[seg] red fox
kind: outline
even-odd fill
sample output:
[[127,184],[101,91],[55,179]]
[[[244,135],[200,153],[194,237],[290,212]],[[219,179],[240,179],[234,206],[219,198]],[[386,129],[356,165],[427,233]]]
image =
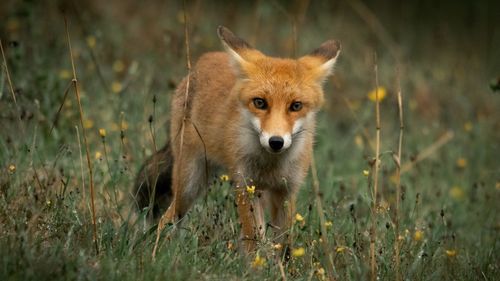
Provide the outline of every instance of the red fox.
[[[235,35],[227,28],[220,26],[216,31],[227,52],[211,52],[201,56],[190,75],[183,80],[176,91],[171,104],[170,140],[166,147],[148,159],[139,174],[136,184],[137,202],[140,208],[151,206],[155,215],[159,216],[162,207],[169,206],[159,221],[159,232],[166,223],[173,222],[184,216],[198,196],[204,192],[209,183],[208,173],[221,168],[227,171],[235,186],[237,211],[240,219],[242,245],[247,252],[252,251],[264,232],[264,206],[270,209],[271,224],[278,233],[283,233],[291,224],[297,191],[308,171],[310,165],[315,131],[315,116],[324,101],[322,84],[332,72],[341,48],[337,41],[329,40],[309,54],[297,59],[277,58],[266,56]],[[153,197],[162,198],[158,204],[151,204]]]

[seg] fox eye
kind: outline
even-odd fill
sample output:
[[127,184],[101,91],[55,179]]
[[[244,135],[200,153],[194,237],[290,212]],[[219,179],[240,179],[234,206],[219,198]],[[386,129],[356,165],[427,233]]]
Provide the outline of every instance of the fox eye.
[[293,112],[300,111],[302,109],[302,105],[303,106],[301,102],[293,102],[290,106],[290,111],[295,111]]
[[254,98],[253,101],[254,106],[258,109],[259,109],[263,110],[267,108],[267,103],[264,99],[260,98]]

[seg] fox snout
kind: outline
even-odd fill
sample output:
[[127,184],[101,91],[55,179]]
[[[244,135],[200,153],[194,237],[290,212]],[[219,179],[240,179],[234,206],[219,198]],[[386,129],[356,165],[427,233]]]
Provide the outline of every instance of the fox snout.
[[281,135],[277,135],[271,134],[264,132],[263,131],[260,135],[260,143],[263,148],[265,148],[268,152],[275,153],[280,153],[286,150],[291,146],[292,142],[291,137],[289,134]]
[[273,137],[269,138],[269,145],[272,150],[273,148],[273,151],[278,151],[282,149],[284,145],[284,140],[282,137],[278,136],[271,136]]
[[[251,126],[258,136],[260,146],[270,153],[277,154],[281,153],[287,150],[292,146],[294,142],[302,138],[302,132],[304,131],[305,121],[308,118],[299,118],[293,121],[287,120],[276,121],[280,118],[269,119],[267,120],[262,120],[247,111],[244,111],[251,121]],[[268,122],[273,120],[276,122]]]

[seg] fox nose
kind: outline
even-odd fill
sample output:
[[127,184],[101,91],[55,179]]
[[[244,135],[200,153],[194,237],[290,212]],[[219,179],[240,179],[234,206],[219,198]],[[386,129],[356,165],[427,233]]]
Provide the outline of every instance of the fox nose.
[[284,144],[284,140],[282,137],[278,136],[272,136],[269,140],[269,145],[274,151],[278,151],[282,148]]

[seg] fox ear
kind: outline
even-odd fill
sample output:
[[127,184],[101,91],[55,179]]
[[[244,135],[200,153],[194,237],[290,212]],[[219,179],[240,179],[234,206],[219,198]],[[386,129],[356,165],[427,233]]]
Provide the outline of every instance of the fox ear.
[[223,26],[218,26],[217,33],[224,47],[231,58],[231,63],[238,73],[241,74],[249,63],[252,57],[260,53],[252,47],[245,41],[234,34],[227,28]]
[[314,50],[309,54],[299,59],[299,61],[303,63],[310,68],[313,74],[318,81],[323,82],[333,71],[336,62],[341,50],[341,44],[337,41],[333,40],[329,40],[320,45],[320,47]]

